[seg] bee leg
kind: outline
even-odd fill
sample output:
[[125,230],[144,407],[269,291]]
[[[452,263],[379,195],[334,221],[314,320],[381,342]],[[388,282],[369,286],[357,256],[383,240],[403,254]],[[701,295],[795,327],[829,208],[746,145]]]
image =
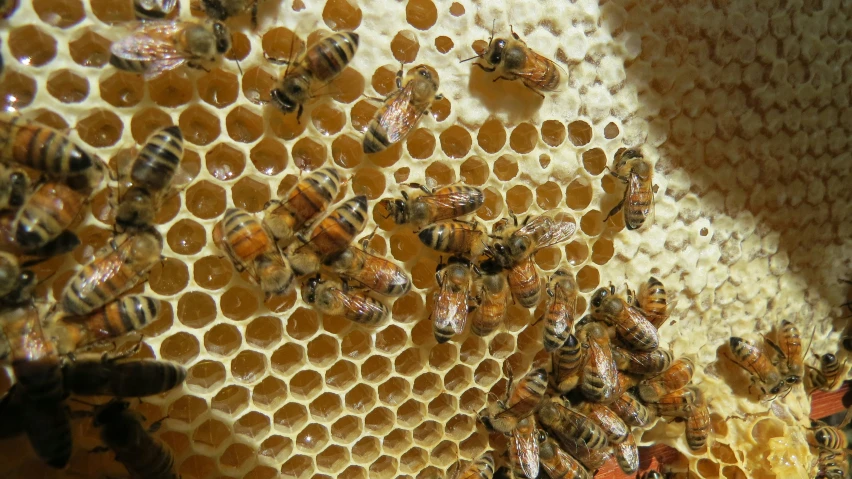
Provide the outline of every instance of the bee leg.
[[289,65],[290,61],[289,59],[282,59],[269,56],[265,51],[264,53],[264,57],[266,61],[275,65],[284,66]]
[[402,87],[403,69],[403,65],[401,62],[400,70],[398,70],[396,74],[395,81],[397,89],[401,89]]
[[545,98],[545,95],[543,94],[533,87],[524,82],[524,85],[533,92],[543,99]]
[[300,104],[297,111],[297,124],[301,124],[300,121],[300,119],[304,111],[304,108],[302,104]]
[[167,415],[156,421],[149,426],[148,431],[150,433],[154,433],[158,431],[161,427],[163,422],[170,417]]
[[477,62],[476,62],[472,64],[478,67],[487,72],[494,72],[496,69],[496,67],[492,67],[490,68],[483,65]]
[[603,222],[607,222],[609,218],[613,216],[619,212],[622,208],[625,201],[624,198],[608,213],[608,214],[603,221]]

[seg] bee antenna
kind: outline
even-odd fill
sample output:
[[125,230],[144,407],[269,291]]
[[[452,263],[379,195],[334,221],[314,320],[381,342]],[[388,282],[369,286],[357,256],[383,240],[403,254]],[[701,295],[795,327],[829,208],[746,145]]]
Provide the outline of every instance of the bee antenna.
[[476,59],[481,58],[485,55],[484,54],[480,54],[466,59],[461,60],[460,63],[462,63],[470,61]]
[[241,66],[238,59],[235,58],[234,60],[237,66],[240,73],[240,76],[244,76],[244,72],[242,71]]

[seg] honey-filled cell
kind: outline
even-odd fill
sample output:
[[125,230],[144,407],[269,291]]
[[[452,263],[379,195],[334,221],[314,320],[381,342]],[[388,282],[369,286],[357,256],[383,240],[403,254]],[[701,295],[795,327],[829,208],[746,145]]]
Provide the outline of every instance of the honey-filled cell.
[[334,139],[331,146],[332,158],[335,164],[340,167],[348,169],[357,167],[361,162],[364,155],[360,141],[355,139],[348,135],[341,135]]
[[[246,70],[240,81],[243,94],[250,102],[261,105],[266,104],[271,100],[270,92],[275,87],[277,79],[273,74],[260,67],[253,67]],[[225,103],[218,105],[219,101],[217,97],[211,96],[206,101],[211,104],[218,107],[224,106]],[[218,90],[229,87],[229,84],[222,83],[216,86],[216,89],[208,90],[212,93],[218,93]],[[204,88],[199,82],[199,92],[204,99]]]
[[[198,78],[197,87],[198,93],[202,100],[211,105],[217,108],[222,108],[233,103],[237,99],[239,88],[239,81],[237,77],[234,73],[228,72],[220,68],[215,68],[208,73]],[[245,72],[250,78],[254,78],[250,75],[256,75],[259,69],[255,68]],[[245,89],[245,85],[249,80],[243,77],[242,81]]]
[[116,71],[108,76],[101,78],[99,86],[101,98],[111,105],[117,107],[129,107],[134,106],[140,102],[144,95],[144,80],[138,75],[127,72],[120,71]]
[[10,70],[5,72],[0,82],[0,108],[4,111],[13,111],[30,105],[35,97],[37,89],[36,81],[28,75]]
[[162,73],[148,82],[148,88],[149,96],[157,105],[167,108],[173,108],[187,103],[192,99],[195,89],[189,76],[185,69],[177,69]]
[[254,213],[261,211],[266,203],[270,200],[271,195],[269,187],[266,183],[262,183],[249,177],[243,177],[234,185],[231,191],[234,204],[235,207]]
[[390,45],[392,54],[397,61],[404,64],[414,62],[420,49],[420,46],[415,33],[407,30],[403,30],[398,32],[391,41]]
[[69,43],[69,52],[74,62],[82,66],[98,68],[104,66],[108,61],[110,56],[109,51],[110,41],[96,33],[87,29],[84,33]]
[[261,173],[268,176],[276,176],[286,167],[288,159],[288,153],[286,147],[280,142],[272,138],[266,137],[260,140],[257,144],[253,146],[250,152],[250,159],[256,170]]
[[46,64],[55,58],[57,51],[57,40],[51,35],[34,25],[26,25],[11,30],[8,35],[8,47],[12,55],[21,65],[29,67],[38,67]]
[[89,145],[98,148],[111,146],[117,143],[121,136],[124,126],[120,118],[113,112],[106,110],[95,110],[87,116],[81,119],[77,122],[76,129],[81,139]]
[[56,99],[63,103],[79,103],[88,97],[89,93],[89,85],[86,79],[68,70],[61,70],[51,74],[47,83],[47,91]]

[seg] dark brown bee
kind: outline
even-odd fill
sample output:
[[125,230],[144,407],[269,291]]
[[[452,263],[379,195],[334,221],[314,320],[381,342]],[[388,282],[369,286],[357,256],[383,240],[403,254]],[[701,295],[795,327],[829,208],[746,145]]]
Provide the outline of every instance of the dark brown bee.
[[630,305],[621,298],[615,295],[615,290],[612,286],[608,289],[603,288],[598,289],[593,296],[591,302],[593,310],[593,318],[603,321],[610,325],[615,326],[617,335],[629,348],[641,351],[654,351],[659,345],[659,338],[657,329],[644,317],[640,311]]
[[553,375],[557,389],[562,393],[566,393],[574,389],[580,380],[582,370],[585,356],[585,349],[576,336],[570,333],[567,339],[563,345],[553,354]]
[[125,355],[113,358],[104,355],[96,358],[77,358],[64,364],[62,369],[66,391],[79,395],[93,395],[132,398],[149,396],[168,391],[180,385],[186,377],[186,370],[182,367],[167,361],[145,360],[124,360]]
[[640,459],[638,449],[633,434],[628,434],[625,441],[614,445],[615,456],[619,466],[624,473],[628,475],[633,475],[638,471]]
[[547,388],[547,372],[542,368],[537,368],[530,371],[513,387],[510,375],[506,401],[498,401],[488,404],[487,413],[480,418],[487,428],[506,434],[516,429],[518,422],[524,418],[529,416],[537,410],[541,403]]
[[137,19],[142,21],[163,19],[172,12],[177,3],[177,0],[134,0],[134,13]]
[[324,212],[337,196],[342,181],[340,174],[336,168],[328,166],[313,171],[301,179],[287,194],[283,200],[272,200],[266,205],[263,223],[281,247],[288,245],[299,231]]
[[360,234],[364,229],[368,220],[367,215],[367,196],[361,195],[352,198],[344,202],[319,222],[313,229],[309,240],[297,248],[289,257],[293,270],[300,275],[314,274],[319,270],[321,263],[343,252],[350,244],[356,235]]
[[655,277],[651,277],[646,282],[642,284],[636,296],[634,305],[641,310],[646,319],[654,325],[659,330],[669,318],[670,313],[667,293],[662,282]]
[[763,394],[777,395],[787,387],[785,380],[761,349],[738,337],[730,337],[730,348],[733,355],[732,361],[741,367],[749,373],[752,381],[752,385],[757,385]]
[[406,191],[401,192],[403,199],[385,200],[381,202],[387,210],[389,215],[397,225],[411,224],[418,229],[430,224],[460,217],[473,213],[484,204],[484,197],[480,189],[472,186],[459,185],[447,186],[434,192],[425,186],[417,184],[412,184],[408,186],[418,187],[425,193],[410,199]]
[[261,0],[200,0],[203,9],[209,18],[216,20],[223,21],[247,11],[250,11],[252,27],[257,28],[258,5]]
[[690,359],[682,357],[677,360],[667,369],[663,373],[643,381],[637,387],[638,396],[645,401],[654,401],[667,394],[682,388],[689,384],[692,378],[694,371],[694,364]]
[[561,77],[557,65],[551,60],[537,53],[526,45],[512,29],[511,39],[495,38],[490,38],[488,50],[483,54],[472,58],[483,58],[489,66],[477,62],[473,64],[486,71],[491,72],[499,71],[500,76],[493,80],[520,80],[525,86],[541,96],[542,91],[555,91],[559,84]]
[[447,221],[427,227],[419,231],[418,237],[422,243],[428,247],[440,252],[475,258],[482,254],[486,247],[486,233],[478,223],[469,223],[457,221]]
[[84,316],[102,307],[147,278],[148,272],[160,260],[163,244],[162,238],[155,230],[147,230],[128,235],[124,234],[112,239],[109,246],[97,254],[94,259],[71,277],[61,294],[60,305],[66,313],[76,316]]
[[507,281],[500,267],[493,262],[487,261],[474,268],[480,276],[475,282],[478,306],[471,320],[471,331],[478,336],[487,336],[499,327],[505,320],[511,296]]
[[658,415],[668,417],[687,418],[693,414],[697,404],[701,404],[702,398],[699,390],[692,386],[689,386],[661,397],[657,401],[650,402],[656,409]]
[[454,335],[463,333],[470,310],[468,305],[472,283],[471,267],[468,261],[461,258],[451,257],[448,265],[439,264],[436,273],[436,278],[439,288],[434,298],[434,306],[432,314],[433,320],[433,332],[438,343],[444,343],[450,340]]
[[817,356],[820,362],[820,370],[808,366],[808,378],[810,383],[811,389],[819,389],[828,391],[834,389],[840,382],[845,363],[840,363],[835,354],[827,353],[821,356]]
[[611,444],[619,444],[627,439],[630,430],[624,422],[611,410],[606,406],[598,403],[590,402],[584,402],[578,407],[578,411],[582,413],[601,427]]
[[557,430],[556,434],[558,441],[564,451],[568,452],[571,456],[575,458],[584,466],[586,470],[594,472],[598,470],[612,458],[613,454],[609,448],[605,449],[590,449],[577,440],[568,438],[563,434],[559,434]]
[[174,460],[170,452],[144,429],[137,414],[129,410],[129,403],[125,401],[115,400],[100,406],[96,409],[93,422],[94,426],[100,428],[100,438],[107,448],[114,452],[116,461],[120,462],[125,467],[132,478],[159,479],[177,479],[177,475],[173,472]]
[[398,297],[407,293],[411,286],[411,281],[404,269],[392,262],[368,252],[367,241],[363,241],[361,247],[350,246],[340,254],[325,263],[333,271],[345,278],[356,281],[365,287],[385,296]]
[[118,337],[133,331],[138,331],[158,318],[161,304],[159,300],[151,297],[132,295],[125,296],[86,316],[78,317],[64,317],[54,318],[48,322],[48,334],[54,341],[61,353],[69,353],[79,348],[96,342]]
[[632,427],[644,427],[654,420],[656,416],[653,410],[647,407],[629,392],[625,392],[613,402],[607,406],[620,417],[625,424]]
[[159,130],[150,137],[130,166],[129,177],[129,188],[120,195],[116,219],[116,223],[121,229],[146,227],[153,224],[155,214],[161,205],[183,156],[183,137],[180,128],[176,126],[169,126]]
[[612,209],[604,220],[604,222],[617,213],[624,207],[624,213],[625,225],[629,231],[642,227],[648,217],[653,214],[654,202],[654,197],[652,180],[653,176],[653,168],[644,158],[640,151],[635,149],[627,149],[616,154],[613,168],[611,174],[627,185],[622,200]]
[[83,207],[85,199],[83,195],[60,183],[48,182],[43,184],[28,198],[18,213],[13,226],[16,241],[19,246],[28,251],[39,249],[47,245],[58,238],[78,217]]
[[25,171],[15,168],[8,168],[0,164],[0,211],[7,210],[16,210],[24,204],[30,187],[30,181]]
[[541,431],[536,428],[536,424],[533,414],[519,421],[514,430],[510,433],[509,438],[508,453],[513,472],[516,478],[526,477],[530,479],[536,479],[539,473],[539,443],[545,439],[546,435]]
[[480,456],[474,461],[469,464],[466,468],[462,469],[460,463],[456,463],[453,467],[455,472],[450,476],[453,479],[490,479],[494,476],[495,465],[492,454],[489,450]]
[[403,78],[401,69],[397,74],[396,82],[397,90],[388,95],[383,104],[378,110],[368,126],[363,142],[363,153],[378,153],[403,140],[419,121],[422,116],[432,105],[434,101],[442,99],[442,95],[438,95],[439,80],[426,65],[420,65],[410,68]]
[[687,443],[691,450],[697,451],[701,449],[706,445],[710,430],[710,417],[709,410],[702,394],[700,394],[700,390],[696,390],[698,393],[694,410],[686,419],[686,426],[685,430]]
[[582,370],[580,388],[583,395],[592,401],[606,403],[610,402],[616,398],[616,389],[618,381],[618,372],[613,358],[608,335],[602,326],[596,323],[590,323],[583,328],[583,335],[587,338],[588,349],[586,353],[586,360]]
[[539,453],[541,464],[551,479],[591,479],[592,475],[571,455],[561,449],[554,439],[548,438],[540,447],[540,453]]
[[56,180],[65,182],[75,189],[86,189],[94,185],[99,165],[95,159],[76,145],[64,134],[26,119],[18,115],[8,114],[0,114],[0,159],[38,170]]
[[[309,48],[292,64],[286,61],[272,60],[276,63],[288,63],[287,69],[271,93],[271,98],[274,105],[282,111],[287,114],[297,111],[297,122],[303,113],[304,105],[313,97],[313,86],[318,85],[327,85],[343,71],[355,56],[359,43],[359,34],[352,32],[337,32],[321,40]],[[246,2],[251,0],[230,0],[231,2],[240,1]],[[204,0],[212,2],[217,2],[223,0]]]
[[[609,444],[606,434],[601,427],[589,418],[570,408],[566,402],[560,398],[551,397],[544,401],[538,413],[539,420],[552,432],[561,438],[563,437],[581,444],[588,449],[597,450],[606,448]],[[569,441],[562,441],[563,445]]]
[[547,294],[551,298],[548,304],[543,317],[545,322],[543,344],[546,351],[552,352],[561,347],[573,330],[576,308],[578,289],[574,276],[565,270],[557,270],[550,279],[547,290]]
[[619,370],[635,374],[646,375],[652,375],[657,374],[669,368],[672,363],[673,357],[669,351],[662,349],[657,349],[652,351],[640,352],[633,352],[619,347],[615,347],[611,349],[613,357]]
[[5,439],[14,437],[24,433],[25,427],[24,411],[25,409],[24,403],[25,399],[20,388],[13,386],[0,400],[0,439]]
[[302,287],[302,299],[324,314],[342,316],[354,322],[369,326],[373,326],[383,321],[388,315],[388,309],[383,303],[361,292],[350,291],[346,286],[334,281],[324,281],[317,277],[309,279]]

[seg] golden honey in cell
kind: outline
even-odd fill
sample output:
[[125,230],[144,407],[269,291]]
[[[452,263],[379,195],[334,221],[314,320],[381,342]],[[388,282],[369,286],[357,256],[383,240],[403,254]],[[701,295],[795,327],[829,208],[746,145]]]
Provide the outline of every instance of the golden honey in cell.
[[260,285],[261,289],[267,296],[285,294],[293,284],[294,274],[288,262],[280,252],[273,240],[256,217],[241,209],[235,208],[229,208],[225,213],[223,219],[215,225],[213,232],[213,241],[231,260],[238,271],[248,271],[252,278]]
[[710,415],[708,407],[703,397],[698,389],[699,394],[694,410],[686,419],[685,433],[688,446],[691,450],[696,451],[701,450],[706,445],[710,430]]
[[19,211],[13,224],[16,242],[25,250],[35,250],[43,247],[59,237],[62,233],[68,229],[79,216],[84,205],[85,198],[79,193],[61,183],[53,182],[48,182],[43,184],[28,197],[25,203]]
[[616,392],[618,384],[618,372],[612,356],[612,351],[608,335],[603,327],[596,323],[590,323],[583,328],[582,336],[588,345],[586,353],[586,360],[581,372],[580,389],[583,395],[590,400],[605,403],[611,402],[617,397]]
[[390,297],[398,297],[407,293],[411,287],[411,280],[403,268],[392,262],[368,252],[367,241],[363,241],[361,246],[350,246],[340,254],[332,258],[325,263],[328,268],[344,278],[350,280],[375,292]]
[[472,58],[480,58],[485,59],[487,66],[477,62],[473,64],[487,72],[496,72],[500,75],[493,81],[502,80],[519,80],[528,88],[543,98],[542,92],[549,92],[554,91],[558,88],[561,77],[558,67],[553,61],[539,54],[527,46],[512,29],[511,38],[490,38],[487,51],[483,54]]
[[638,471],[640,463],[639,451],[633,435],[632,434],[628,434],[625,441],[614,445],[615,457],[620,468],[626,475],[633,475]]
[[491,451],[487,451],[481,455],[474,461],[471,462],[466,468],[462,469],[460,463],[456,463],[453,467],[453,473],[449,476],[453,479],[492,479],[495,469],[495,464]]
[[173,11],[177,3],[177,0],[134,0],[133,3],[135,16],[139,21],[159,20],[163,19]]
[[182,158],[184,149],[182,132],[178,126],[170,126],[160,129],[151,136],[131,164],[129,174],[129,188],[120,195],[116,219],[116,224],[122,229],[146,227],[153,224],[155,213],[160,208]]
[[544,401],[538,412],[538,417],[542,424],[546,426],[550,432],[554,433],[560,440],[564,444],[570,441],[575,442],[590,450],[599,450],[607,448],[609,444],[606,434],[600,426],[587,417],[568,406],[564,399],[556,397],[550,397]]
[[670,315],[668,297],[666,290],[662,282],[656,278],[652,276],[646,282],[642,283],[636,296],[634,305],[642,312],[646,319],[658,329],[664,325]]
[[119,337],[134,331],[138,331],[157,319],[161,306],[160,300],[152,297],[137,295],[131,295],[123,297],[88,315],[80,317],[63,317],[57,315],[48,321],[48,334],[54,341],[62,353],[70,353],[78,348],[109,339]]
[[478,305],[471,318],[471,331],[478,336],[487,336],[497,329],[505,321],[511,297],[509,287],[501,268],[492,262],[483,262],[480,266],[475,268],[479,276],[475,281],[476,298]]
[[557,390],[562,393],[566,393],[574,389],[579,383],[584,362],[586,349],[574,334],[569,334],[565,342],[553,355],[552,361],[553,367],[553,378],[555,382]]
[[61,366],[61,360],[54,346],[43,334],[38,311],[31,304],[7,311],[0,318],[4,333],[9,342],[12,366],[17,382],[14,388],[21,390],[23,405],[24,430],[36,455],[50,467],[60,469],[66,466],[70,458],[72,450],[71,424],[68,412],[63,403],[65,396]]
[[639,310],[631,306],[623,299],[615,295],[614,287],[598,289],[594,294],[591,301],[593,318],[604,322],[615,327],[618,338],[631,349],[644,352],[656,350],[659,345],[659,337],[657,329],[645,318]]
[[450,185],[432,192],[426,185],[413,184],[407,185],[422,189],[424,194],[412,197],[402,190],[403,199],[383,200],[381,203],[388,212],[389,217],[393,219],[395,223],[400,225],[409,224],[419,229],[431,224],[460,217],[473,213],[484,204],[484,195],[479,188],[463,185]]
[[613,411],[603,404],[588,401],[580,404],[577,409],[581,413],[599,425],[606,435],[611,444],[619,444],[625,441],[630,431],[628,427]]
[[174,471],[174,459],[166,447],[151,436],[142,426],[138,414],[129,410],[129,403],[125,401],[113,400],[96,408],[92,425],[100,429],[100,439],[106,447],[114,453],[116,461],[120,462],[127,470],[131,477],[135,478],[158,479],[178,479]]
[[652,351],[640,352],[636,352],[615,346],[612,350],[613,359],[615,360],[617,368],[621,371],[642,375],[653,375],[664,371],[670,367],[673,359],[672,355],[668,350],[658,349]]
[[73,316],[85,316],[115,300],[128,290],[147,279],[148,274],[155,264],[160,261],[163,244],[162,237],[155,230],[145,230],[130,234],[123,234],[112,238],[109,245],[97,253],[90,263],[86,264],[72,276],[62,291],[59,303],[64,312]]
[[475,258],[482,254],[486,247],[487,234],[478,222],[469,223],[457,221],[448,221],[432,225],[419,231],[418,237],[423,244],[432,249],[444,253]]
[[551,479],[591,479],[592,475],[572,456],[564,451],[560,447],[554,439],[549,438],[541,444],[539,453],[541,465]]
[[323,314],[341,316],[354,322],[369,326],[374,326],[380,323],[387,317],[389,312],[386,306],[380,301],[363,292],[351,290],[344,285],[332,280],[323,280],[319,278],[311,278],[303,286],[301,291],[303,300],[312,306]]
[[642,381],[637,387],[638,396],[645,401],[654,401],[667,394],[682,388],[689,384],[693,376],[694,370],[694,363],[688,358],[682,357],[677,359],[674,363],[661,374]]
[[696,407],[696,404],[701,402],[700,392],[694,386],[689,386],[668,394],[656,400],[648,403],[654,406],[658,415],[665,417],[687,418],[692,415]]
[[543,343],[545,350],[549,352],[555,351],[562,346],[572,332],[575,318],[578,289],[575,278],[570,272],[559,269],[551,277],[546,291],[550,299],[543,317],[545,323]]
[[656,418],[654,411],[649,408],[639,400],[630,392],[625,392],[607,406],[627,425],[633,427],[645,427]]
[[223,23],[216,21],[202,21],[156,20],[141,23],[128,35],[113,43],[110,48],[111,54],[109,63],[116,68],[133,73],[143,74],[147,80],[162,73],[179,67],[185,64],[193,68],[204,68],[204,64],[214,62],[231,49],[231,35],[228,29]]
[[625,224],[628,230],[634,230],[643,226],[648,218],[653,214],[654,203],[653,182],[653,168],[638,149],[628,149],[617,152],[611,174],[626,185],[623,198],[608,214],[604,222],[623,209]]
[[493,402],[489,404],[485,415],[480,416],[480,420],[490,429],[507,434],[516,428],[518,422],[534,413],[540,405],[547,389],[547,372],[542,368],[535,368],[529,372],[514,385],[511,376],[507,391],[506,400]]
[[0,164],[0,211],[7,210],[16,210],[22,206],[26,200],[30,187],[30,182],[26,172],[17,168],[8,168]]
[[764,395],[768,394],[772,395],[776,395],[782,392],[786,386],[786,382],[774,365],[772,365],[764,351],[760,348],[739,337],[731,337],[729,343],[733,362],[749,373],[751,377],[752,385],[756,385]]
[[261,0],[200,0],[201,7],[209,18],[216,20],[224,21],[232,17],[246,12],[250,13],[252,26],[256,29],[257,25],[258,5]]
[[392,145],[401,141],[410,133],[423,115],[432,105],[434,101],[444,98],[438,94],[439,80],[425,64],[410,68],[403,78],[402,70],[398,71],[396,80],[397,90],[388,95],[369,124],[363,140],[363,151],[368,154],[381,152]]
[[[317,86],[325,86],[340,74],[354,58],[359,44],[359,34],[352,32],[338,32],[324,38],[306,50],[293,64],[289,64],[282,77],[271,92],[272,103],[284,113],[291,113],[297,110],[297,121],[301,116],[305,105],[312,97]],[[228,1],[226,0],[204,0],[213,2]]]
[[76,190],[84,190],[94,186],[95,177],[100,164],[95,158],[75,144],[65,135],[51,128],[45,127],[16,114],[2,113],[0,117],[0,161],[13,163],[37,170],[58,181],[64,182]]
[[533,479],[537,478],[539,473],[539,443],[546,437],[543,432],[537,429],[534,417],[531,415],[519,421],[514,429],[510,432],[508,440],[508,454],[514,477]]
[[777,358],[773,361],[781,374],[785,377],[787,383],[792,386],[801,382],[804,372],[804,361],[802,351],[801,337],[798,329],[794,324],[784,319],[776,332],[775,342],[766,337],[766,342],[776,353]]
[[304,177],[280,200],[272,200],[265,206],[263,224],[283,248],[294,239],[296,234],[327,210],[338,194],[342,180],[337,168],[326,166],[313,171]]
[[187,371],[181,366],[167,361],[147,360],[123,360],[124,355],[114,358],[106,356],[91,358],[77,358],[64,364],[62,368],[65,388],[70,393],[87,396],[106,396],[132,398],[151,396],[171,390],[183,383]]
[[322,262],[341,253],[348,247],[355,237],[363,231],[368,220],[367,213],[367,200],[365,195],[359,195],[346,201],[341,204],[319,222],[313,229],[309,240],[295,249],[288,257],[296,274],[305,275],[316,273],[319,269]]
[[470,310],[469,305],[472,283],[471,264],[463,258],[451,257],[446,265],[439,263],[436,273],[436,278],[438,286],[438,291],[434,298],[434,303],[432,315],[433,327],[433,333],[438,343],[448,342],[454,335],[461,334],[464,330]]

